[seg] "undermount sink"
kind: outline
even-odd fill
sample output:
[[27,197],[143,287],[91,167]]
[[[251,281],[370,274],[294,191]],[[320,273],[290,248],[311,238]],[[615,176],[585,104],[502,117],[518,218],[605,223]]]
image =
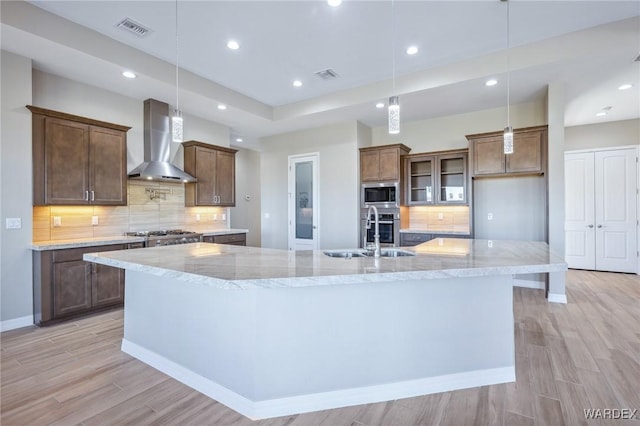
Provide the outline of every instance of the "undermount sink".
[[346,250],[330,250],[324,251],[324,254],[330,257],[346,258],[361,257],[366,257],[367,255],[366,250],[356,249],[348,249]]
[[[347,249],[343,250],[329,250],[322,252],[326,255],[330,257],[344,258],[365,257],[374,257],[373,251],[362,249]],[[415,256],[415,253],[410,251],[400,249],[392,248],[382,248],[380,255],[382,257],[394,257],[411,256]]]
[[391,248],[389,249],[381,249],[381,257],[394,257],[411,256],[415,256],[416,254],[415,252],[399,249]]

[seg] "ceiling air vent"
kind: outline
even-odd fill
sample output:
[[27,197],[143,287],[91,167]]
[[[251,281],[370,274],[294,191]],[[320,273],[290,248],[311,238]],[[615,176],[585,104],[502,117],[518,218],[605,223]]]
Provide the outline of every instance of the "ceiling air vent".
[[151,30],[129,18],[123,18],[117,25],[117,26],[133,33],[138,36],[143,37],[152,31]]
[[640,62],[640,54],[635,58],[634,62]]
[[338,77],[338,75],[334,70],[330,69],[326,69],[321,71],[315,72],[315,76],[316,75],[324,80],[330,80],[334,79]]

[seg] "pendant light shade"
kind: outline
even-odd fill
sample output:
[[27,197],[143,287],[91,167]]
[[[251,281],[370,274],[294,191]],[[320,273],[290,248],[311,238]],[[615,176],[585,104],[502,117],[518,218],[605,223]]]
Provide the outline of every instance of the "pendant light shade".
[[508,126],[504,128],[503,141],[504,154],[511,154],[514,152],[513,143],[513,130],[511,126]]
[[183,120],[182,115],[180,110],[174,109],[172,117],[172,142],[183,142]]
[[388,117],[388,128],[389,134],[398,134],[400,131],[400,109],[398,96],[393,96],[389,98]]

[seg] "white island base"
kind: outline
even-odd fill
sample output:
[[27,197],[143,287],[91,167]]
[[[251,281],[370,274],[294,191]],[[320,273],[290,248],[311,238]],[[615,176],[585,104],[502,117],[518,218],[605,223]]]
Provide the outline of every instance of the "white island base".
[[416,279],[351,284],[233,290],[127,269],[126,273],[125,316],[123,351],[252,419],[258,419],[403,398],[515,380],[514,329],[511,275]]

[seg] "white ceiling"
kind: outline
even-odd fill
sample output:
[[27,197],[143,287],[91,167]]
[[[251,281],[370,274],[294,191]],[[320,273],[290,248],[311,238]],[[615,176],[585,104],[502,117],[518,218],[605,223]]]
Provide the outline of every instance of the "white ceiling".
[[[152,97],[175,105],[175,63],[179,63],[180,108],[184,111],[231,127],[233,135],[245,138],[243,145],[259,149],[259,137],[337,122],[356,119],[372,127],[385,126],[387,113],[374,105],[394,94],[400,95],[403,122],[504,106],[506,102],[506,76],[509,69],[512,104],[543,98],[550,82],[565,82],[566,126],[640,117],[640,63],[633,60],[640,54],[640,1],[509,1],[509,36],[507,41],[507,3],[498,1],[364,1],[344,0],[342,5],[334,9],[324,1],[82,1],[2,1],[2,48],[33,58],[36,68],[143,100]],[[145,38],[134,35],[116,26],[125,16],[153,30]],[[313,73],[328,68],[335,70],[340,77],[328,82]],[[128,68],[139,74],[136,80],[125,80],[119,73]],[[225,47],[229,38],[239,41],[241,48],[233,51]],[[410,57],[403,52],[410,45],[419,46],[419,54]],[[488,77],[498,78],[499,84],[490,89],[483,85]],[[607,117],[594,116],[604,106],[613,106]],[[632,90],[617,91],[621,83],[634,83]],[[292,87],[293,79],[301,79],[303,87]],[[229,106],[224,112],[216,109],[219,102]],[[176,40],[176,6],[178,36]]]

